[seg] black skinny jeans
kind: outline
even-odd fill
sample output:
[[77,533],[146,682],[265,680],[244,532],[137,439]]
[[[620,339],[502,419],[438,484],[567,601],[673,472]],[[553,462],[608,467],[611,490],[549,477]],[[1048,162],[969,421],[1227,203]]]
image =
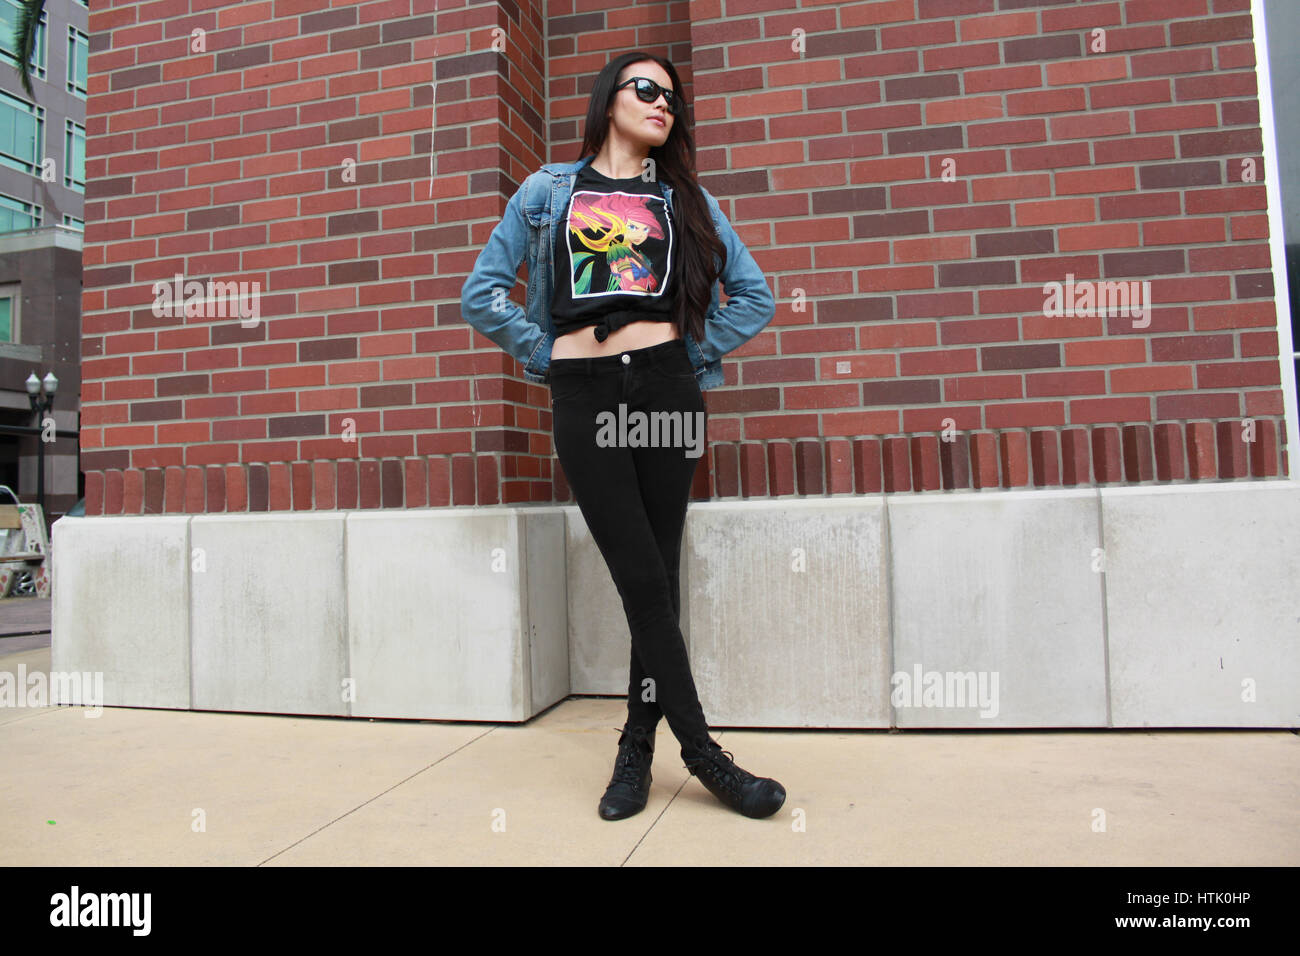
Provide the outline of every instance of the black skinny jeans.
[[[704,448],[705,403],[682,339],[675,339],[656,345],[598,357],[551,359],[550,377],[554,440],[557,457],[588,527],[605,560],[624,607],[631,636],[627,727],[642,726],[652,736],[662,715],[681,745],[683,758],[700,752],[709,735],[680,628],[679,556],[690,487]],[[644,678],[653,678],[653,700],[642,701]],[[645,413],[647,427],[638,434],[633,427],[638,413]],[[676,413],[656,418],[654,412]]]

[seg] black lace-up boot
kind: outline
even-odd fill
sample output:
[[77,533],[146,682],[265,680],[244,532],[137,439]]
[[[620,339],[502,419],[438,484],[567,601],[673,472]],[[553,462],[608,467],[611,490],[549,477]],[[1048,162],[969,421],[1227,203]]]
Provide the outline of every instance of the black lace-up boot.
[[614,772],[598,808],[599,817],[606,820],[620,820],[634,815],[646,807],[651,779],[651,765],[654,749],[652,740],[643,727],[629,728],[625,726],[620,736]]
[[758,819],[769,817],[783,806],[786,796],[785,788],[772,778],[757,778],[736,765],[732,754],[712,740],[698,742],[693,748],[682,748],[686,768],[715,796],[726,805],[748,817]]

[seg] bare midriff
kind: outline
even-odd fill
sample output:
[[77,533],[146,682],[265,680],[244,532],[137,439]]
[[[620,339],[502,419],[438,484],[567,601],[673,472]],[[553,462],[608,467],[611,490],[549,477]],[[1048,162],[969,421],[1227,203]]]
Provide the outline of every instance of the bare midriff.
[[552,347],[551,359],[604,356],[624,351],[652,346],[681,337],[674,322],[638,320],[612,331],[603,342],[595,339],[595,326],[588,326],[571,332],[556,339]]

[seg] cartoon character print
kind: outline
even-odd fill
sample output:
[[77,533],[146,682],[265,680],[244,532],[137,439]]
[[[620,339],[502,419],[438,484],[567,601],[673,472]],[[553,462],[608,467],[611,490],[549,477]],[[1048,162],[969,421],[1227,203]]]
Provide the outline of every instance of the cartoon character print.
[[[661,287],[663,276],[656,276],[656,267],[662,272],[667,262],[666,248],[651,255],[641,248],[647,238],[664,241],[668,238],[660,221],[648,204],[655,197],[617,192],[613,193],[577,192],[573,198],[569,220],[569,232],[586,251],[570,249],[574,296],[619,293],[655,294]],[[605,289],[592,290],[593,278],[600,256],[609,271]]]

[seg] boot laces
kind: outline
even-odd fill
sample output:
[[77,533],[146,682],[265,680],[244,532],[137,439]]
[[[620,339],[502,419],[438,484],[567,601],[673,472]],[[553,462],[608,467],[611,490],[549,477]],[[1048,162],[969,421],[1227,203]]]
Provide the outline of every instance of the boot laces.
[[693,761],[697,767],[701,766],[721,782],[724,787],[739,795],[748,775],[735,764],[733,752],[719,748],[710,750],[703,757],[697,758]]
[[641,749],[639,740],[643,740],[621,728],[617,728],[626,735],[619,749],[612,783],[623,783],[636,787],[640,786],[645,761],[650,756]]

